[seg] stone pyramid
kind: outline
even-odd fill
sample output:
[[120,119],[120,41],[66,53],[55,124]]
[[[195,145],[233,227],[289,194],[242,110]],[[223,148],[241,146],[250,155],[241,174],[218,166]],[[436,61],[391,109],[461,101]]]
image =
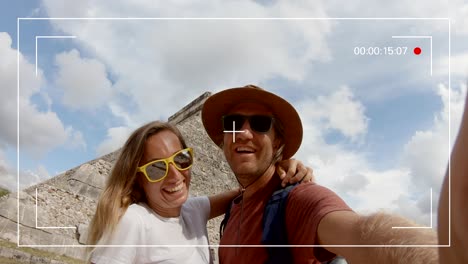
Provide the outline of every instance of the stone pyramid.
[[[0,198],[0,238],[17,244],[17,232],[19,228],[19,244],[42,248],[49,251],[79,259],[86,259],[85,251],[87,227],[94,213],[97,201],[106,181],[108,175],[118,154],[116,151],[71,169],[62,174],[17,193],[12,193]],[[192,177],[190,190],[191,196],[210,195],[237,187],[237,183],[219,148],[211,141],[205,132],[201,120],[201,107],[210,94],[206,92],[172,116],[167,120],[179,127],[189,146],[193,147],[195,160],[192,170]],[[209,221],[208,227],[210,243],[216,246],[219,242],[219,225],[221,217]],[[19,202],[19,226],[18,221],[18,200]]]

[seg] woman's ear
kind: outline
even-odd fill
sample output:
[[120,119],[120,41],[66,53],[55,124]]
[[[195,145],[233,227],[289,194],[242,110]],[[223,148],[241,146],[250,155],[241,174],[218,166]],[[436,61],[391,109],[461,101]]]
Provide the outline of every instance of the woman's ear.
[[135,184],[139,186],[141,188],[143,185],[143,180],[145,179],[145,175],[141,172],[137,172],[135,176]]
[[140,172],[137,172],[135,176],[136,177],[134,182],[132,190],[133,188],[132,194],[134,202],[139,202],[145,200],[146,194],[143,188],[143,180],[146,180],[144,175]]

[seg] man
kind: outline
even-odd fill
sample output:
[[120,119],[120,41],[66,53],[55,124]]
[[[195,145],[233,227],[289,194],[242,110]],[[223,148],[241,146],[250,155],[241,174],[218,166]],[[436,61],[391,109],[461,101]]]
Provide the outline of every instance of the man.
[[[213,95],[205,102],[202,112],[202,121],[209,136],[223,151],[228,162],[243,190],[242,196],[234,200],[230,213],[230,217],[220,243],[219,255],[220,263],[266,263],[269,257],[267,249],[261,246],[262,220],[265,205],[274,191],[280,188],[278,177],[274,177],[274,162],[292,157],[300,146],[302,139],[302,123],[296,110],[284,99],[253,85],[243,87],[228,89]],[[438,263],[437,248],[408,247],[341,247],[333,245],[418,245],[437,244],[437,240],[434,232],[421,229],[392,229],[392,226],[413,226],[409,221],[393,215],[376,214],[369,216],[362,216],[355,213],[333,192],[316,184],[302,184],[294,188],[289,194],[285,211],[285,223],[289,245],[324,245],[312,247],[291,247],[290,252],[293,259],[288,263],[320,263],[339,255],[343,256],[351,263]]]
[[[468,263],[468,212],[466,209],[466,204],[468,200],[468,164],[467,160],[468,154],[468,95],[465,101],[465,106],[459,133],[454,146],[451,158],[450,181],[449,178],[449,172],[447,171],[442,188],[439,205],[438,225],[439,245],[450,245],[450,247],[440,247],[440,263],[448,264],[463,263]],[[451,189],[449,194],[449,184]]]

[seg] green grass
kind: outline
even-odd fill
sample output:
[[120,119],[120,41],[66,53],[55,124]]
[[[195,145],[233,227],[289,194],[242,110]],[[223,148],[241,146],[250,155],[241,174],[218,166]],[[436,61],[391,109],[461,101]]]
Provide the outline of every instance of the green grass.
[[1,197],[10,193],[10,191],[6,189],[0,187],[0,197]]
[[17,260],[5,258],[6,257],[0,257],[0,263],[5,264],[12,264],[23,263],[25,262],[21,262]]
[[[59,261],[70,264],[81,264],[85,263],[85,261],[54,253],[46,251],[33,248],[21,247],[17,247],[17,244],[13,243],[0,239],[0,247],[7,248],[12,248],[18,251],[24,252],[35,256]],[[0,263],[4,264],[8,264],[25,263],[25,262],[13,259],[6,258],[0,256]]]

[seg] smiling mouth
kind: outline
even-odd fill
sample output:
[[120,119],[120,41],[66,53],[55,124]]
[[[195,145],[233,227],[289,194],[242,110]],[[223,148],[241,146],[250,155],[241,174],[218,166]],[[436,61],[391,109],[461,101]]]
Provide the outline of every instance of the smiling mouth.
[[235,147],[235,152],[241,154],[250,154],[255,152],[256,151],[252,148],[248,147],[237,147],[236,149]]
[[170,193],[174,193],[179,191],[183,189],[184,185],[184,182],[181,182],[181,183],[174,187],[169,189],[163,189],[166,191]]

